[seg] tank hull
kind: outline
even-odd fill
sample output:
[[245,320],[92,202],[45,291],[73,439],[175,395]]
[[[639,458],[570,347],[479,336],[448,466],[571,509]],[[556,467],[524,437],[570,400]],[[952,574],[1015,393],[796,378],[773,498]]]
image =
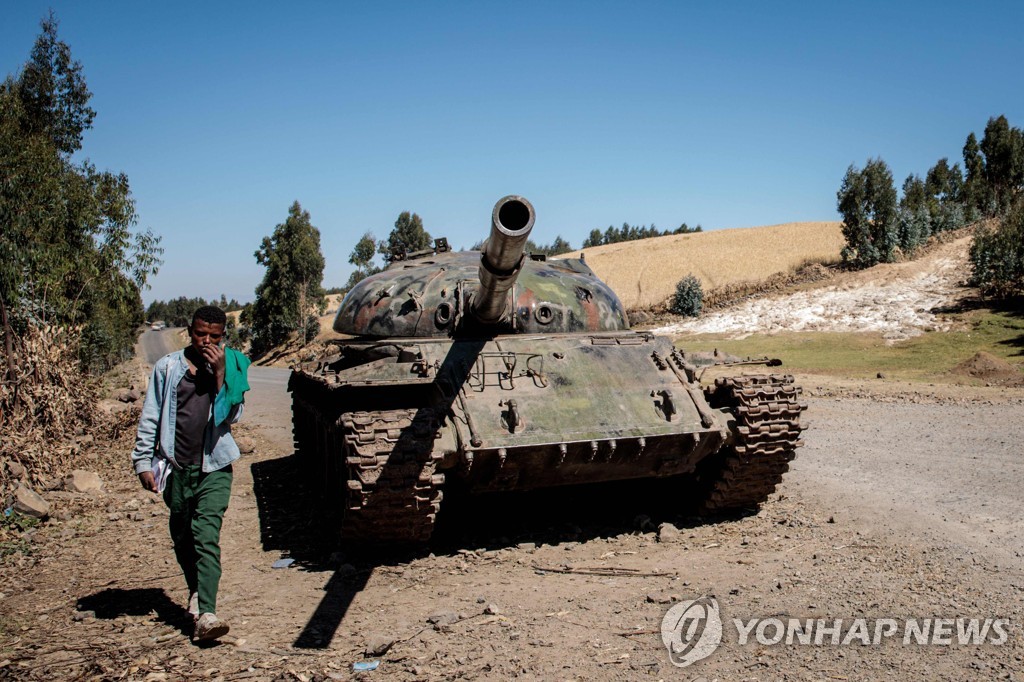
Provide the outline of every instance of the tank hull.
[[703,498],[691,501],[713,512],[762,502],[779,482],[799,443],[801,404],[791,378],[779,376],[740,377],[702,389],[693,376],[693,370],[668,339],[645,333],[626,331],[597,334],[527,334],[465,339],[419,338],[353,341],[340,344],[337,355],[297,367],[291,376],[297,449],[332,503],[342,510],[345,539],[378,542],[422,542],[428,539],[446,487],[454,484],[473,493],[522,490],[629,479],[688,475],[701,484],[687,487]]

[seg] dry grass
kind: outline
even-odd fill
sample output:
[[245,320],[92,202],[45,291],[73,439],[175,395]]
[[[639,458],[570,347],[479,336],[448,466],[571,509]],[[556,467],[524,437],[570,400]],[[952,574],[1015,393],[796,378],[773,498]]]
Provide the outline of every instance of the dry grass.
[[674,294],[676,283],[689,273],[699,278],[706,293],[743,282],[758,282],[780,273],[790,273],[807,264],[838,262],[844,242],[840,222],[803,222],[760,227],[718,230],[693,234],[674,235],[585,249],[586,263],[614,289],[627,309],[648,308],[662,305]]

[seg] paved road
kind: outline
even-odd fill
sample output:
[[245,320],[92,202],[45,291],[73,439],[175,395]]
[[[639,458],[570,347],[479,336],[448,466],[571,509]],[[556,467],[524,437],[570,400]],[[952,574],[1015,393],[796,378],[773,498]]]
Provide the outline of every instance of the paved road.
[[167,328],[159,331],[147,330],[140,336],[138,342],[143,359],[150,365],[154,364],[159,358],[168,353],[175,351],[184,347],[186,340],[182,333],[183,328]]

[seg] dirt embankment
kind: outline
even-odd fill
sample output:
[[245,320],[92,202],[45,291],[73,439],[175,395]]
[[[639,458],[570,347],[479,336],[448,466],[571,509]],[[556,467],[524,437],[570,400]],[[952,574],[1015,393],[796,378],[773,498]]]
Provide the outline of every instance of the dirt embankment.
[[952,374],[980,379],[990,384],[1006,386],[1024,386],[1024,375],[1016,367],[1002,359],[994,356],[987,352],[981,351],[959,364],[951,370]]

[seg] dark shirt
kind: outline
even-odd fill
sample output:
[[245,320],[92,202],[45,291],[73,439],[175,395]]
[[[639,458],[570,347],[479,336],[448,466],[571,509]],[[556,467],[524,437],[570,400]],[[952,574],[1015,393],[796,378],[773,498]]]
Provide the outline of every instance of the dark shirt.
[[215,393],[213,376],[206,372],[200,372],[198,376],[187,370],[177,387],[177,407],[175,423],[175,460],[178,465],[185,466],[192,464],[201,464],[204,452],[205,435],[210,419],[210,410]]

